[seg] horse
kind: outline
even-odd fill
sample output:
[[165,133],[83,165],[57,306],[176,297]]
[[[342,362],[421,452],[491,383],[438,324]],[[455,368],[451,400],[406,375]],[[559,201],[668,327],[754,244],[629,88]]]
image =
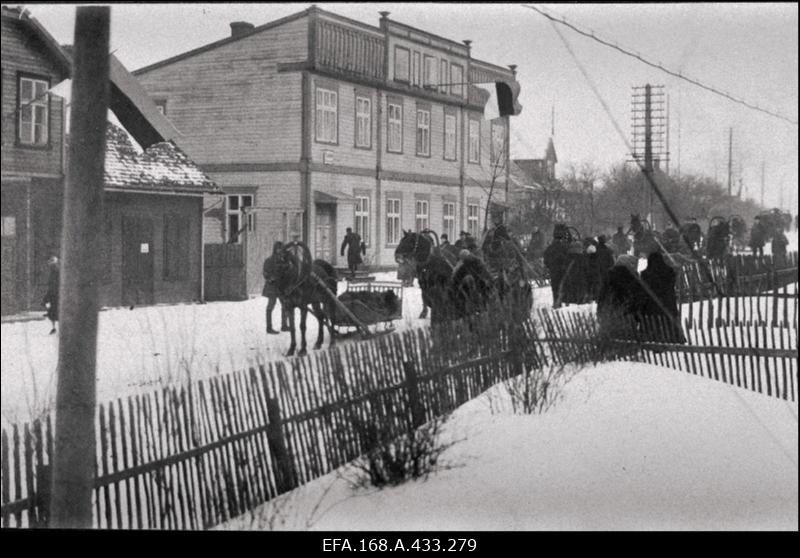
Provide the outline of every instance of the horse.
[[[458,318],[473,313],[479,308],[486,308],[494,295],[494,286],[489,275],[480,259],[474,256],[469,257],[455,266],[435,247],[432,235],[425,232],[403,231],[403,236],[395,252],[395,259],[399,266],[398,277],[413,275],[417,277],[422,293],[423,304],[431,309],[431,319],[432,323]],[[421,317],[428,315],[425,308]]]
[[314,349],[319,349],[324,341],[324,323],[328,325],[331,339],[330,344],[335,344],[335,334],[333,326],[333,318],[335,311],[334,302],[330,299],[332,292],[334,297],[337,289],[337,274],[332,265],[322,259],[312,259],[308,246],[299,242],[292,242],[276,253],[271,264],[265,268],[264,273],[267,280],[272,281],[279,293],[278,297],[288,316],[291,336],[291,343],[286,356],[294,356],[296,348],[295,319],[295,309],[300,308],[301,347],[297,354],[302,356],[307,354],[306,331],[306,321],[309,308],[318,321],[318,334]]
[[659,243],[659,236],[652,228],[650,224],[646,219],[642,219],[639,214],[631,214],[631,220],[629,229],[626,234],[633,233],[634,239],[634,254],[638,257],[643,254],[648,257],[650,253],[656,252],[661,250]]
[[530,282],[532,271],[521,250],[502,225],[485,231],[481,247],[481,251],[484,255],[485,262],[495,282],[499,299],[511,314],[515,322],[528,317],[533,304],[533,294]]
[[[432,243],[435,242],[431,249],[432,253],[443,258],[450,266],[450,272],[454,269],[458,262],[458,258],[459,248],[449,243],[443,246],[439,244],[438,235],[433,231],[429,229],[425,229],[419,233]],[[402,262],[398,261],[399,265],[398,270],[398,279],[402,282],[404,286],[411,286],[415,277],[417,277],[416,269],[416,265],[411,263],[412,259],[405,259]],[[423,308],[419,318],[423,319],[427,318],[430,305],[428,298],[423,290]],[[425,241],[422,246],[428,246]],[[424,253],[421,257],[427,257]],[[442,272],[444,270],[444,266],[442,266]]]

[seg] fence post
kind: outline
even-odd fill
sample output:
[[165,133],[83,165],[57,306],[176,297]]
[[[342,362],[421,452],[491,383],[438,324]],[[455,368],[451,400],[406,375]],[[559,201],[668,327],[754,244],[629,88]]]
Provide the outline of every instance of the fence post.
[[48,527],[49,521],[50,500],[51,488],[51,475],[52,473],[50,465],[38,464],[36,470],[36,481],[37,487],[36,500],[36,504],[37,511],[36,515],[38,519],[36,526],[42,528]]
[[425,423],[425,409],[421,402],[418,382],[418,378],[413,361],[403,361],[403,367],[405,375],[409,405],[411,414],[413,428],[417,429]]
[[268,418],[267,435],[269,450],[273,460],[276,466],[275,471],[276,487],[279,494],[289,491],[297,486],[297,478],[283,433],[281,413],[278,401],[273,398],[267,397],[266,401]]

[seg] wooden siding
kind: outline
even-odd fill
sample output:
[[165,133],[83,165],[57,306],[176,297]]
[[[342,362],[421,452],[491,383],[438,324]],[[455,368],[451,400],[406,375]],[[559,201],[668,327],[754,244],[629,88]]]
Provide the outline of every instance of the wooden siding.
[[304,17],[181,60],[137,75],[143,86],[154,99],[167,99],[167,116],[183,135],[177,143],[196,163],[278,162],[299,160],[301,151],[301,76],[297,73],[277,73],[277,64],[305,61],[308,55],[308,18]]
[[51,88],[65,79],[56,63],[52,61],[44,44],[25,30],[21,24],[10,18],[2,17],[2,174],[15,174],[57,176],[62,174],[63,146],[63,99],[54,95],[50,95],[50,108],[49,145],[45,147],[25,147],[17,145],[17,133],[18,71],[49,79]]

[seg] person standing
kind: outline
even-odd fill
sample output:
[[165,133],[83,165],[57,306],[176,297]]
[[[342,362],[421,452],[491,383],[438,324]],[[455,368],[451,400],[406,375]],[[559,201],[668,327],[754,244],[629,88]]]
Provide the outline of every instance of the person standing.
[[785,262],[788,244],[788,240],[785,234],[782,230],[777,230],[773,236],[771,244],[773,260],[774,264],[782,266]]
[[554,238],[543,254],[544,265],[548,270],[553,297],[553,308],[556,309],[560,307],[563,299],[563,287],[564,277],[568,263],[568,245],[566,239]]
[[761,257],[763,256],[763,249],[766,242],[767,231],[759,216],[756,216],[752,227],[750,233],[749,245],[754,255]]
[[[277,334],[280,332],[272,328],[272,315],[280,294],[277,284],[277,265],[281,252],[284,247],[282,242],[276,241],[273,246],[272,254],[266,258],[263,264],[262,273],[265,280],[262,295],[268,299],[266,310],[266,325],[268,334]],[[281,304],[281,331],[289,331],[288,318]]]
[[56,256],[51,256],[48,261],[48,272],[47,289],[43,299],[43,304],[47,310],[45,316],[51,321],[52,327],[50,333],[51,335],[56,333],[56,324],[59,314],[59,298],[60,278],[59,261]]
[[608,338],[635,339],[637,335],[637,329],[645,294],[637,272],[638,258],[625,254],[618,257],[615,264],[604,278],[598,295],[597,314],[601,335]]
[[612,244],[617,255],[618,256],[626,254],[630,251],[631,244],[627,236],[624,232],[622,226],[619,226],[616,233],[612,237]]
[[649,338],[659,342],[676,343],[685,343],[685,338],[681,329],[677,297],[675,288],[677,277],[676,271],[666,263],[661,253],[655,252],[648,256],[647,268],[641,273],[641,279],[646,288],[641,311],[644,316],[651,317],[663,322],[666,339],[655,334],[658,330],[649,332]]
[[545,249],[545,240],[544,235],[538,226],[534,226],[532,232],[530,241],[528,247],[528,258],[533,261],[535,261],[543,257]]
[[351,277],[354,277],[359,264],[363,263],[362,254],[365,254],[366,248],[359,234],[353,231],[349,226],[346,230],[346,234],[342,244],[340,252],[341,256],[345,256],[345,249],[347,252],[348,267]]

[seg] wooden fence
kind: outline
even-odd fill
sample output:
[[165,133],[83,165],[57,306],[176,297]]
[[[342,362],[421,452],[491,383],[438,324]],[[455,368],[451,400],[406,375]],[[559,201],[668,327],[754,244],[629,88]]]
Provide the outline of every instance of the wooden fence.
[[[657,364],[794,402],[798,386],[796,310],[794,322],[774,326],[766,321],[755,323],[715,315],[714,320],[683,320],[687,344],[662,343],[667,327],[663,322],[648,322],[630,339],[604,339],[594,315],[540,310],[523,326],[514,327],[492,318],[405,331],[312,354],[102,404],[98,406],[94,526],[102,528],[203,529],[231,519],[281,494],[344,465],[371,449],[375,437],[363,426],[379,424],[396,433],[443,415],[501,381],[524,372],[536,373],[551,365],[628,360]],[[2,431],[2,526],[47,526],[50,470],[53,446],[50,416]]]
[[[522,339],[535,340],[531,322],[514,329],[486,320],[441,328],[412,330],[263,366],[99,405],[97,417],[97,463],[94,499],[96,528],[204,529],[233,518],[278,495],[325,474],[367,452],[372,439],[362,426],[378,422],[400,433],[409,419],[415,427],[450,411],[507,377],[538,367],[541,348]],[[46,526],[53,435],[50,416],[2,433],[2,526]]]

